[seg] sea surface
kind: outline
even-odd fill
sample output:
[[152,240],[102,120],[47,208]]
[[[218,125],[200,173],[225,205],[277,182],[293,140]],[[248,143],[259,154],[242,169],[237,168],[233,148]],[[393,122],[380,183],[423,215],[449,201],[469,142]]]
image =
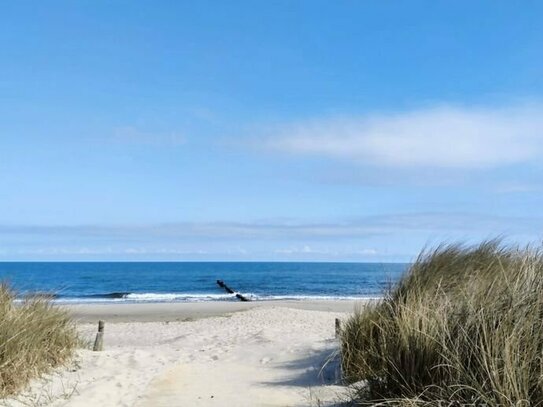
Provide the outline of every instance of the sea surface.
[[390,263],[324,263],[232,262],[6,262],[0,264],[0,280],[8,282],[21,298],[31,294],[52,295],[57,302],[171,302],[223,300],[236,301],[235,295],[227,293],[217,285],[217,280],[222,280],[235,291],[254,300],[266,300],[289,299],[297,300],[324,299],[350,299],[381,296],[384,290],[396,281],[407,268],[408,264]]

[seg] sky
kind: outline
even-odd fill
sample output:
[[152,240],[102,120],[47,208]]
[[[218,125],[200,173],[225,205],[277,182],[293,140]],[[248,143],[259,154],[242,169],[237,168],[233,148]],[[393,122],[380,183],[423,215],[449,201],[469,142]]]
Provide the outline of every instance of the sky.
[[53,1],[4,2],[0,16],[0,261],[168,260],[173,261],[343,261],[402,262],[413,260],[420,250],[445,242],[473,243],[497,236],[512,244],[540,244],[543,231],[543,3],[535,1],[291,1]]

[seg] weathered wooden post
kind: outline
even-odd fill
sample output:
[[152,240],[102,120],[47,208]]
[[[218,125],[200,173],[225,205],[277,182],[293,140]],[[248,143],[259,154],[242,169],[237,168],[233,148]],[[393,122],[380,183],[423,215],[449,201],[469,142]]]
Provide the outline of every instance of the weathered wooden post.
[[102,351],[103,349],[103,345],[104,327],[105,323],[103,320],[99,320],[98,325],[98,330],[94,344],[93,349],[93,351]]
[[341,334],[341,322],[339,318],[336,318],[335,321],[335,334],[336,338],[339,338]]

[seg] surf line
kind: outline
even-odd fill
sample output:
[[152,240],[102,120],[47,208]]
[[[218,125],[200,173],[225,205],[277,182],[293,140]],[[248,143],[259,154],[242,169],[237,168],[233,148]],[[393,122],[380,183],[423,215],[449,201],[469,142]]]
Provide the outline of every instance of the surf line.
[[218,280],[216,281],[218,285],[218,286],[224,289],[225,289],[226,292],[231,294],[235,294],[236,298],[243,302],[247,302],[251,300],[241,294],[236,292],[226,285],[223,280]]

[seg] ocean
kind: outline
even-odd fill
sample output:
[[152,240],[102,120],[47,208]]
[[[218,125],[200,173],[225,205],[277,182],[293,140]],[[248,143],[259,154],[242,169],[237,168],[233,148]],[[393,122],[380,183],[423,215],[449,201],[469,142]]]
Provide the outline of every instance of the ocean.
[[349,299],[379,297],[389,285],[395,282],[407,268],[408,264],[390,263],[309,263],[253,262],[5,262],[0,264],[0,280],[5,281],[22,297],[33,294],[50,294],[58,302],[80,303],[87,302],[173,302],[222,300],[227,301],[237,301],[235,295],[227,293],[217,285],[216,281],[220,279],[234,290],[253,300],[266,300],[289,299],[296,300],[319,299]]

